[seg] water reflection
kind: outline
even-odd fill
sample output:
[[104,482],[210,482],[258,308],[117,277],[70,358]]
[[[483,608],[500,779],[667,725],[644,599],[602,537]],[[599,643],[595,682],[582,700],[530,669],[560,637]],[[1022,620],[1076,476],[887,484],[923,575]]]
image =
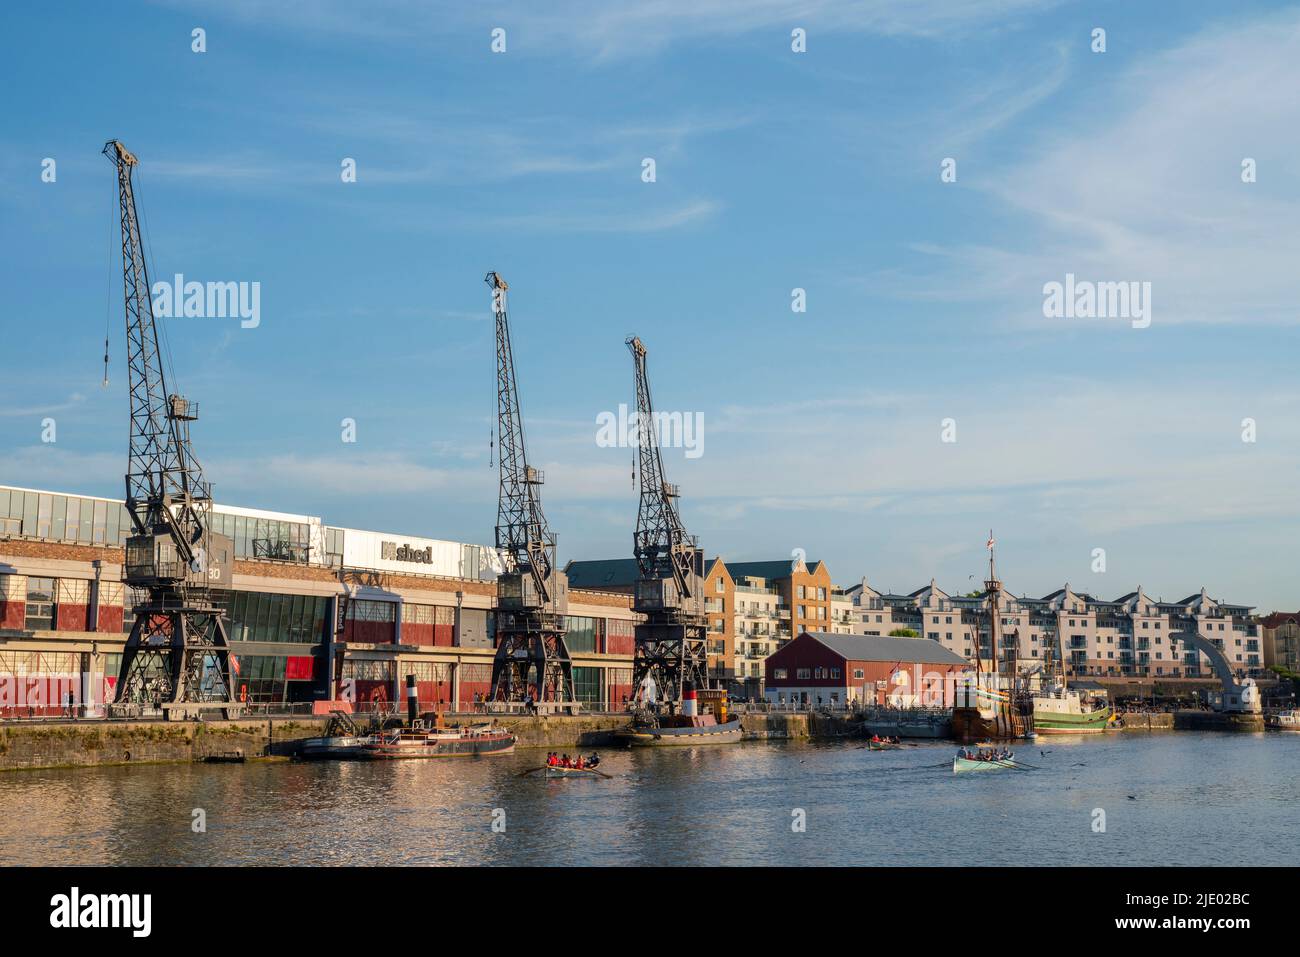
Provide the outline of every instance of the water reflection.
[[[607,751],[602,767],[613,779],[524,777],[518,773],[541,762],[541,751],[466,761],[150,766],[0,774],[0,860],[7,864],[427,864],[668,865],[1111,864],[1292,864],[1296,801],[1300,798],[1300,736],[1177,734],[1046,740],[1019,748],[1019,759],[1038,770],[952,776],[952,745],[928,744],[890,752],[872,752],[851,744],[755,742],[719,748]],[[1107,833],[1092,832],[1092,810],[1106,810]],[[206,834],[190,829],[196,807],[206,810]],[[791,829],[796,808],[806,815],[806,832]],[[505,833],[491,829],[496,808],[504,813]]]

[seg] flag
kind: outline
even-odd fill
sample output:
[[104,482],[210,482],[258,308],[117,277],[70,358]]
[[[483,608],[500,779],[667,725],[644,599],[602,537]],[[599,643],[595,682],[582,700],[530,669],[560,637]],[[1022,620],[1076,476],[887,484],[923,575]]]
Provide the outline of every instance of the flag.
[[990,536],[985,546],[991,551],[995,544],[995,540],[992,531],[990,531]]
[[231,654],[229,657],[230,666],[232,670],[236,675],[240,674],[240,668],[238,660],[235,655]]

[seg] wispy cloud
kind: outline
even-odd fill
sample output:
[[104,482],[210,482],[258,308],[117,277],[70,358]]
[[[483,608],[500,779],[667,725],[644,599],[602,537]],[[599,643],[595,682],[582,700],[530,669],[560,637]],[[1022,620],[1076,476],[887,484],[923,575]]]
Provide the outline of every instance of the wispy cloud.
[[603,210],[539,212],[490,219],[481,224],[489,228],[502,228],[551,232],[636,233],[658,232],[686,226],[713,218],[721,208],[718,202],[706,199],[696,199],[677,205],[647,210]]
[[[873,277],[879,287],[903,298],[988,301],[1025,328],[1051,329],[1041,315],[1042,285],[1072,272],[1081,279],[1152,282],[1155,326],[1180,322],[1300,323],[1300,275],[1289,265],[1300,234],[1300,184],[1284,172],[1289,157],[1300,153],[1300,100],[1290,94],[1300,83],[1300,15],[1292,12],[1246,25],[1215,25],[1170,51],[1154,54],[1121,74],[1083,110],[1068,111],[1039,135],[1028,159],[1001,172],[984,171],[966,180],[989,195],[998,217],[1015,229],[1018,240],[970,244],[935,243],[918,249],[931,257],[932,268]],[[1250,157],[1258,162],[1258,183],[1242,182],[1242,161]]]
[[[601,0],[561,0],[541,6],[525,0],[494,4],[491,11],[410,0],[375,0],[362,6],[343,0],[267,4],[252,0],[225,0],[219,14],[247,25],[307,34],[344,35],[351,39],[406,46],[436,45],[445,50],[448,37],[478,35],[486,52],[490,28],[501,26],[508,30],[509,50],[530,57],[571,56],[575,49],[598,60],[654,54],[673,44],[772,32],[775,43],[788,43],[789,30],[795,26],[874,35],[940,38],[1017,25],[1036,13],[1058,6],[1060,0],[823,0],[647,0],[633,4],[606,3]],[[197,0],[161,0],[169,6],[212,13],[212,7]]]
[[9,406],[0,404],[0,416],[11,417],[22,417],[48,415],[77,408],[85,404],[86,396],[75,392],[66,397],[63,401],[45,405],[32,405],[21,407]]

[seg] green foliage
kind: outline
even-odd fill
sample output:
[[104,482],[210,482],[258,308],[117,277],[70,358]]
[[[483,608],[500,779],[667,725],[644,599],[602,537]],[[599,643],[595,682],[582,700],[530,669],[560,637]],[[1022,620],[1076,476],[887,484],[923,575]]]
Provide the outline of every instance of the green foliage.
[[912,638],[919,637],[919,633],[913,629],[907,628],[897,628],[889,632],[889,636],[894,637],[907,637]]

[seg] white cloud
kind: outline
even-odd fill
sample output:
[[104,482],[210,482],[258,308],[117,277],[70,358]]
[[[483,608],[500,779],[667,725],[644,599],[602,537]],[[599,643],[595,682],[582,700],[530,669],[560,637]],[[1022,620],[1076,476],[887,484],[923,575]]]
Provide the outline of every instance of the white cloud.
[[[1065,105],[1024,162],[1004,170],[965,168],[962,181],[985,190],[996,203],[1002,234],[1016,239],[968,245],[931,244],[919,249],[936,257],[934,269],[921,277],[880,276],[880,285],[901,297],[991,301],[1032,329],[1060,328],[1041,317],[1042,285],[1073,272],[1079,279],[1152,282],[1153,328],[1180,322],[1293,323],[1300,321],[1300,274],[1292,267],[1293,251],[1300,237],[1300,184],[1289,173],[1290,158],[1300,152],[1300,99],[1292,94],[1300,83],[1300,15],[1292,12],[1244,25],[1212,26],[1174,50],[1149,55],[1123,71],[1099,94]],[[1240,162],[1250,156],[1259,162],[1259,182],[1242,183]]]
[[[530,0],[497,3],[486,13],[476,5],[430,4],[421,0],[376,0],[360,5],[344,0],[320,0],[268,4],[252,0],[226,0],[219,13],[239,22],[302,34],[336,36],[387,44],[444,46],[448,37],[477,36],[486,55],[490,29],[499,25],[507,28],[509,54],[531,56],[570,56],[575,51],[599,58],[635,56],[657,52],[672,44],[771,32],[775,49],[787,45],[791,27],[891,36],[939,38],[1014,25],[1037,12],[1057,6],[1060,0],[757,0],[643,0],[639,3],[609,3],[604,0],[560,0],[540,6]],[[163,0],[167,5],[214,14],[212,7],[197,0]]]

